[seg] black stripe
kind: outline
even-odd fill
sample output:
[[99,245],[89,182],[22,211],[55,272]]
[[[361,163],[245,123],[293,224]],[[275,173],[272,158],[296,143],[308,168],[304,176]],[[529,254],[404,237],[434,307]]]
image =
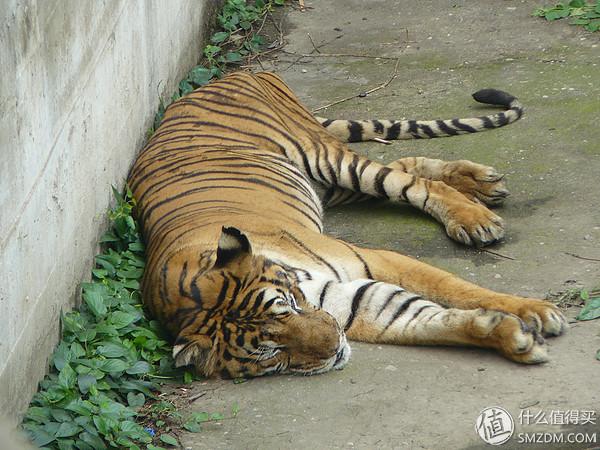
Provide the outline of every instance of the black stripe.
[[420,138],[422,137],[418,134],[418,130],[417,121],[413,120],[409,120],[407,121],[408,125],[408,133],[414,138]]
[[354,121],[348,121],[348,127],[349,133],[348,142],[360,142],[364,139],[362,139],[363,133],[363,127],[361,123]]
[[496,127],[491,119],[487,116],[484,116],[480,118],[483,122],[483,127],[487,129],[491,129],[496,128]]
[[374,188],[377,193],[382,197],[386,199],[390,199],[384,187],[384,182],[389,173],[393,170],[387,167],[382,167],[377,174],[374,181]]
[[398,139],[399,136],[401,131],[401,122],[397,121],[399,122],[395,122],[388,128],[385,139],[388,140],[394,140]]
[[335,267],[328,262],[323,258],[314,252],[294,236],[286,231],[283,231],[283,236],[288,238],[291,241],[299,248],[303,251],[308,254],[320,263],[325,266],[332,271],[338,281],[341,281],[341,277],[339,273],[335,268]]
[[438,305],[434,305],[428,304],[430,305],[425,305],[416,310],[412,318],[406,323],[406,327],[404,328],[407,328],[411,322],[415,320],[422,312],[424,310],[428,308],[431,308]]
[[508,124],[508,119],[505,113],[502,112],[497,114],[498,120],[498,127],[504,126],[504,125]]
[[370,279],[375,279],[374,278],[370,270],[368,265],[364,259],[352,246],[352,245],[342,240],[337,241],[345,245],[355,256],[362,263],[364,272],[366,277]]
[[386,298],[386,299],[383,304],[383,306],[382,306],[377,314],[375,319],[379,318],[379,317],[389,304],[395,296],[404,292],[406,292],[402,289],[394,291]]
[[392,325],[394,321],[408,309],[412,303],[423,298],[419,295],[415,295],[410,297],[400,304],[400,305],[396,311],[386,325],[381,333],[382,334]]
[[321,123],[322,126],[326,128],[335,120],[332,119],[326,119],[325,121]]
[[446,134],[451,136],[455,136],[459,134],[459,132],[455,129],[447,125],[446,121],[442,120],[437,120],[436,123],[440,130]]
[[329,288],[333,282],[334,281],[327,281],[323,287],[319,299],[319,308],[323,309],[323,305],[325,300],[326,293]]
[[419,129],[425,133],[429,138],[434,138],[437,136],[433,131],[430,126],[422,124],[419,127]]
[[356,291],[354,296],[352,300],[351,310],[345,326],[343,331],[347,331],[351,327],[353,323],[361,301],[366,291],[372,286],[378,282],[372,281],[363,285]]
[[384,125],[378,120],[373,120],[372,123],[374,128],[374,132],[378,134],[383,134],[384,129]]
[[[225,277],[219,294],[217,300],[217,305],[221,305],[224,301],[229,287],[229,279]],[[231,300],[235,300],[233,299],[228,299]]]
[[463,131],[470,133],[474,133],[478,131],[478,130],[466,124],[462,123],[460,119],[452,119],[451,124],[455,127]]
[[404,200],[408,201],[407,195],[407,191],[412,187],[413,187],[416,182],[417,178],[416,175],[412,175],[412,179],[411,180],[408,184],[404,186],[401,192],[400,198]]

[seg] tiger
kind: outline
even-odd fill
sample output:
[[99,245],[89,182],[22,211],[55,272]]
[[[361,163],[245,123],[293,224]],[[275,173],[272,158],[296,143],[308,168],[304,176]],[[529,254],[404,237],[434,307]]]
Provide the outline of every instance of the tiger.
[[477,118],[426,121],[414,120],[333,120],[313,116],[277,74],[236,72],[214,81],[177,100],[166,109],[163,120],[133,164],[127,180],[136,201],[136,213],[146,247],[146,266],[141,288],[146,310],[162,323],[172,338],[175,366],[190,366],[203,377],[247,378],[273,374],[313,375],[344,367],[352,356],[349,340],[383,344],[470,346],[489,348],[518,363],[535,364],[549,360],[544,338],[564,334],[568,325],[562,312],[550,302],[491,291],[400,253],[358,246],[323,233],[323,211],[332,205],[374,198],[410,204],[440,221],[451,239],[470,246],[485,246],[504,238],[504,222],[487,207],[500,204],[508,197],[504,176],[492,168],[465,160],[447,161],[418,157],[402,158],[385,166],[352,151],[346,143],[371,140],[422,139],[465,134],[498,128],[518,120],[524,112],[521,103],[509,93],[488,88],[473,94],[476,101],[501,107],[503,111]]

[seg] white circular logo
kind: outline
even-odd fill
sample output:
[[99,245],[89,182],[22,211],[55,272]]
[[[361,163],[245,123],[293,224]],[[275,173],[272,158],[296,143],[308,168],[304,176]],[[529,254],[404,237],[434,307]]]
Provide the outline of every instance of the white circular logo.
[[498,406],[494,406],[483,409],[477,418],[475,426],[476,431],[483,441],[492,445],[500,445],[508,441],[514,433],[514,422],[512,417],[508,411]]

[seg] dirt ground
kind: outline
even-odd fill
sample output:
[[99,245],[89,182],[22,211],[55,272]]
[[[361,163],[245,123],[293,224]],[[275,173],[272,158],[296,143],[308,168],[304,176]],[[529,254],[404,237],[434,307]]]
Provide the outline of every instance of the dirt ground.
[[[506,241],[483,252],[452,243],[435,221],[411,209],[376,202],[331,210],[327,217],[328,232],[353,242],[402,251],[492,289],[542,298],[546,293],[600,285],[600,135],[600,33],[592,34],[563,22],[549,23],[530,15],[543,1],[484,0],[475,1],[335,0],[306,2],[307,12],[289,9],[280,18],[286,48],[262,59],[263,68],[280,73],[305,103],[313,109],[378,86],[390,78],[398,58],[398,75],[389,85],[366,96],[345,101],[318,113],[333,118],[439,118],[466,117],[490,110],[471,101],[470,94],[481,88],[494,87],[513,93],[526,107],[524,119],[506,128],[480,134],[427,141],[401,141],[388,146],[371,142],[352,147],[381,162],[418,155],[447,159],[469,159],[494,166],[506,174],[512,195],[498,212],[508,224]],[[502,406],[514,417],[515,435],[501,448],[523,448],[518,433],[536,432],[563,436],[564,443],[527,445],[536,448],[591,448],[600,446],[600,362],[593,357],[600,346],[600,321],[572,323],[569,334],[549,341],[551,363],[532,367],[518,366],[489,351],[457,348],[420,348],[354,344],[352,360],[344,370],[308,378],[283,376],[252,380],[241,384],[223,381],[195,383],[190,392],[203,395],[189,405],[189,411],[228,412],[237,404],[237,416],[205,425],[201,433],[182,435],[183,446],[195,449],[378,448],[481,448],[487,446],[476,433],[476,418],[485,407]],[[596,443],[566,444],[568,433],[595,435]],[[565,426],[557,419],[563,411],[580,414],[579,423]],[[381,59],[324,55],[340,53],[386,57]],[[596,411],[595,423],[582,424],[586,411]],[[572,307],[567,313],[572,319],[578,310]],[[542,412],[550,424],[539,423]],[[300,59],[298,54],[318,54]]]

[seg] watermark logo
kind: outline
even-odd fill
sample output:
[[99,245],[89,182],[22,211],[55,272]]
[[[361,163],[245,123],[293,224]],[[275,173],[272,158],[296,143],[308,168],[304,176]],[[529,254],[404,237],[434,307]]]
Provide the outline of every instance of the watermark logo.
[[492,445],[500,445],[508,441],[514,433],[514,420],[508,411],[501,407],[496,406],[483,409],[477,418],[475,427],[476,431],[483,441]]

